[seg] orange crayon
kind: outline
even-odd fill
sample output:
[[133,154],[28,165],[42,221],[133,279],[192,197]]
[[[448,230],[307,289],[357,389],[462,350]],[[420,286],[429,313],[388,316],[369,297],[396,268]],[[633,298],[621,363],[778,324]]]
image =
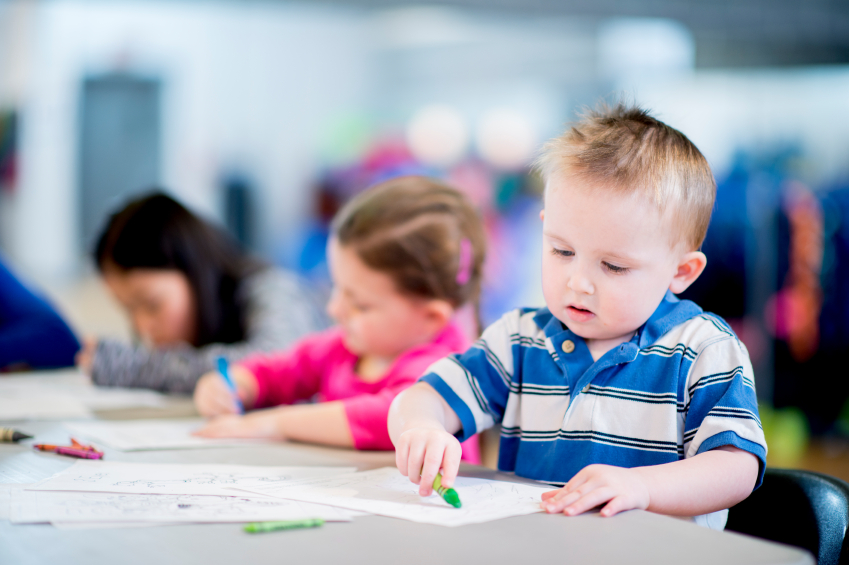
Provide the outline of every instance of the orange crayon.
[[54,450],[58,447],[57,445],[47,444],[34,444],[33,447],[41,451],[56,451]]

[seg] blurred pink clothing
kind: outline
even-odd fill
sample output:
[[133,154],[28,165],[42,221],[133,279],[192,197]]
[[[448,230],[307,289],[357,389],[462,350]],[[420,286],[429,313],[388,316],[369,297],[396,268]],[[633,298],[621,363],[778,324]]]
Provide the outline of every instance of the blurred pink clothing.
[[[383,378],[375,382],[365,382],[356,375],[357,356],[344,347],[342,330],[335,328],[303,338],[290,349],[284,352],[265,356],[253,356],[238,363],[256,376],[258,387],[256,407],[260,408],[292,403],[302,400],[314,399],[320,402],[339,401],[343,403],[356,448],[364,450],[394,450],[387,429],[387,418],[389,406],[396,395],[416,382],[432,363],[451,354],[465,351],[471,343],[457,324],[451,323],[430,342],[413,348],[396,358]],[[477,436],[463,443],[463,459],[471,463],[481,463]]]

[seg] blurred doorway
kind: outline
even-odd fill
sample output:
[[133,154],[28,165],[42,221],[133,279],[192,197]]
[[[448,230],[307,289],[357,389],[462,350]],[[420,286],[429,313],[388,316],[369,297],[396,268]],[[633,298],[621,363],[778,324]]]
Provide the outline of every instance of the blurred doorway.
[[122,74],[110,74],[86,78],[83,83],[81,102],[79,170],[80,178],[80,233],[82,249],[90,251],[107,215],[131,195],[158,185],[161,179],[161,85],[158,79]]

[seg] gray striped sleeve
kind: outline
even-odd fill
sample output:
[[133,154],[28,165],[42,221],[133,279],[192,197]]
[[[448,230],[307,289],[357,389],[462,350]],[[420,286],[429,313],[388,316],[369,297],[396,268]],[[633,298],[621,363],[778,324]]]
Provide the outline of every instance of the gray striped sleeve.
[[231,361],[237,361],[254,353],[285,349],[304,335],[326,328],[328,324],[323,307],[323,296],[308,286],[296,276],[277,269],[269,269],[245,279],[243,291],[247,294],[246,341],[232,344],[212,344],[198,348],[185,345],[170,348],[152,349],[142,345],[132,345],[109,339],[99,340],[92,368],[92,378],[97,385],[147,388],[166,392],[191,393],[200,376],[214,369],[217,356],[225,356]]

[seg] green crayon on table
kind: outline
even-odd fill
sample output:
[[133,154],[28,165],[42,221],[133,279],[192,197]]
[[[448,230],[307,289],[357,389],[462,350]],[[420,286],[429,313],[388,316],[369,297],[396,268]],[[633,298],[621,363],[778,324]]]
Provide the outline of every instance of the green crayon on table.
[[452,488],[442,486],[442,477],[441,473],[438,473],[435,478],[433,484],[434,489],[447,503],[456,508],[461,508],[461,503],[458,493]]
[[244,531],[251,533],[258,533],[292,529],[319,527],[325,523],[323,519],[316,518],[311,519],[288,521],[273,521],[249,523],[244,527]]

